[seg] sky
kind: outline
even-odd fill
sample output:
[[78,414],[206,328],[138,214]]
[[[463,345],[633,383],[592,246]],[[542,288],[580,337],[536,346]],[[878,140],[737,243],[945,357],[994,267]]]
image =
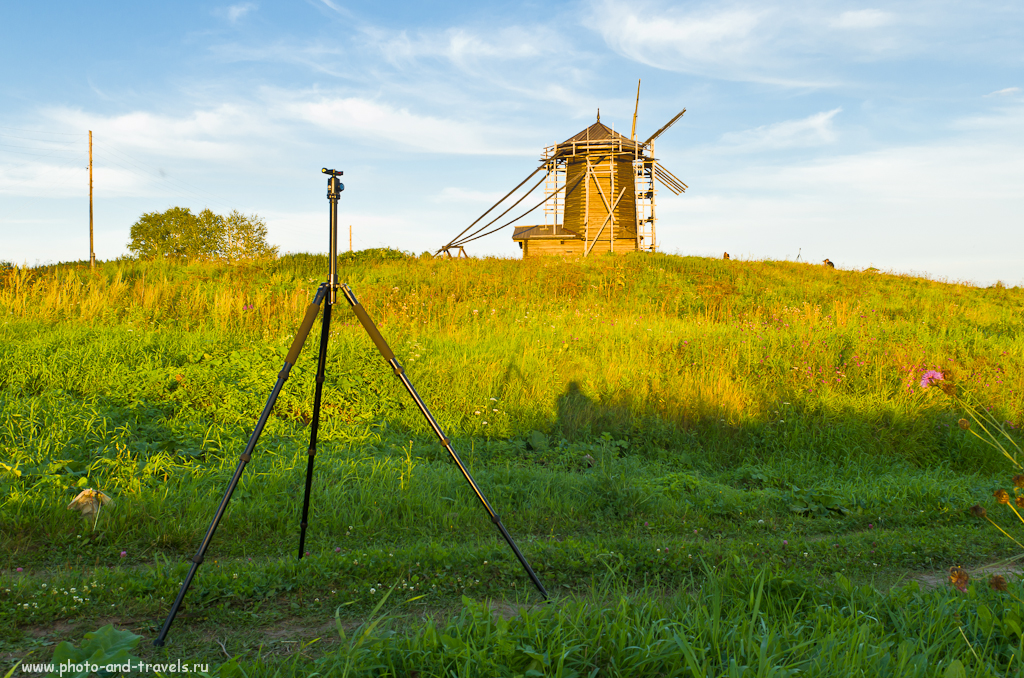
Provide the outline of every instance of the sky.
[[[437,251],[537,167],[542,150],[600,120],[629,135],[640,80],[637,137],[645,139],[684,107],[687,113],[655,142],[658,159],[690,187],[681,197],[659,191],[657,232],[660,251],[682,255],[834,262],[841,269],[875,268],[979,285],[1024,283],[1024,4],[1000,2],[685,2],[601,0],[570,2],[348,2],[341,0],[141,3],[98,0],[92,3],[2,3],[0,9],[0,260],[29,265],[89,259],[88,130],[93,132],[95,252],[102,261],[126,255],[131,225],[143,214],[176,206],[260,215],[281,252],[326,252],[328,245],[328,206],[322,166],[343,170],[346,189],[338,205],[344,250],[351,224],[354,249],[389,247],[414,252]],[[509,227],[466,247],[472,256],[520,257]],[[537,212],[518,223],[544,223]]]

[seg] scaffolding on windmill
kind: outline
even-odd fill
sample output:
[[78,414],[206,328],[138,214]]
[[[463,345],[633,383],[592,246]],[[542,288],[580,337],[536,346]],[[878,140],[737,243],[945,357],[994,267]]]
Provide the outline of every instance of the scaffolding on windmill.
[[[655,201],[656,181],[676,195],[683,193],[688,186],[661,164],[654,154],[654,141],[683,116],[685,108],[643,142],[636,141],[636,123],[639,104],[639,82],[630,138],[618,133],[600,121],[600,110],[594,124],[562,142],[545,148],[539,166],[452,240],[437,251],[436,255],[465,257],[465,245],[514,224],[540,207],[544,206],[545,224],[515,226],[512,238],[522,249],[524,258],[547,255],[589,256],[599,252],[657,251]],[[500,225],[494,226],[516,209],[543,184],[545,188],[543,198]],[[542,176],[513,201],[514,196],[543,171]]]

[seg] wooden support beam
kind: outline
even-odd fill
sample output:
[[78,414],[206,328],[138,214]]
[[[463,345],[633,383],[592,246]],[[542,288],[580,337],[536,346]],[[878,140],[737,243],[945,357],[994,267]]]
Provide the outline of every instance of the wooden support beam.
[[[615,222],[614,210],[620,200],[616,200],[615,205],[609,210],[610,224],[610,251],[614,253]],[[613,196],[615,193],[615,155],[609,154],[609,161],[610,185],[610,192]],[[619,199],[621,199],[621,195],[620,193]]]
[[591,242],[585,253],[586,257],[593,248],[608,222],[612,217],[613,212],[626,192],[626,188],[623,188],[618,197],[615,201],[612,208],[598,232],[595,236],[594,240]]

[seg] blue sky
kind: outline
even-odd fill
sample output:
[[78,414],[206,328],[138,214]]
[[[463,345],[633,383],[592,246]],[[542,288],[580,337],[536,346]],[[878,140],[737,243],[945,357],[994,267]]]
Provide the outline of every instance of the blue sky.
[[[941,279],[1024,285],[1024,6],[1012,3],[682,2],[600,0],[563,3],[347,3],[339,0],[286,3],[3,3],[0,13],[0,259],[29,264],[88,258],[87,129],[94,132],[96,251],[101,260],[125,254],[130,226],[142,213],[176,205],[260,214],[281,251],[325,251],[327,243],[324,165],[345,170],[340,224],[352,224],[355,248],[387,246],[417,252],[438,249],[535,168],[542,148],[571,136],[593,122],[598,106],[604,122],[628,134],[638,79],[642,80],[637,136],[645,138],[684,106],[688,113],[657,141],[657,157],[691,187],[684,196],[659,193],[658,245],[666,253],[758,259],[833,260],[840,268],[877,268]],[[470,246],[470,254],[519,256],[508,228]]]

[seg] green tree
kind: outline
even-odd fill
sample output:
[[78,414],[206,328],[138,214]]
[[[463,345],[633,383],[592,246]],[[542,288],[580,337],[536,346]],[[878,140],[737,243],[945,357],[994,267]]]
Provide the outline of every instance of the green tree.
[[187,208],[173,207],[163,212],[144,213],[131,228],[128,249],[139,258],[152,259],[164,257],[192,260],[224,258],[230,261],[271,257],[277,256],[277,249],[266,242],[267,229],[264,221],[256,215],[246,216],[234,210],[227,218],[205,209],[197,215]]
[[267,230],[265,222],[255,214],[248,216],[234,210],[224,220],[224,226],[221,247],[221,255],[231,262],[241,259],[259,259],[277,257],[278,247],[271,246],[266,242]]

